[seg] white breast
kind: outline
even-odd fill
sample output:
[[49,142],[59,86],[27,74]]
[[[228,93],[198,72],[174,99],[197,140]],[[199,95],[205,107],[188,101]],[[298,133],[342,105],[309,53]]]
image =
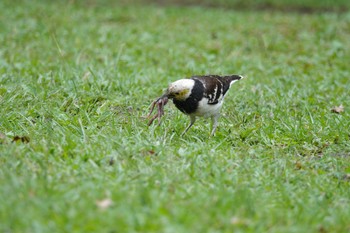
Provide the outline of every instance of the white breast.
[[195,114],[194,112],[193,115],[198,116],[205,117],[205,118],[213,116],[219,114],[221,108],[223,103],[223,100],[220,101],[216,104],[208,104],[208,98],[204,98],[200,101],[199,102],[198,108]]

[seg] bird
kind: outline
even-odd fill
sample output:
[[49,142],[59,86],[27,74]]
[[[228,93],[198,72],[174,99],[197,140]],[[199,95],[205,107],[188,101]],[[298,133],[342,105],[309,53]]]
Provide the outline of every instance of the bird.
[[211,118],[211,130],[210,137],[215,134],[218,124],[218,120],[220,116],[220,111],[223,105],[224,99],[233,83],[240,80],[245,77],[238,75],[230,75],[226,76],[212,75],[200,75],[178,80],[170,84],[161,98],[167,99],[171,99],[178,110],[190,117],[190,123],[181,135],[183,135],[192,127],[198,117]]

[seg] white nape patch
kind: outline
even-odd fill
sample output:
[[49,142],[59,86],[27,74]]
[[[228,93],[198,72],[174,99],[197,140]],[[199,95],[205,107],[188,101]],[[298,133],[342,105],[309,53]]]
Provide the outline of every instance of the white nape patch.
[[183,100],[187,99],[190,95],[193,88],[195,84],[195,81],[191,79],[181,79],[174,82],[169,85],[168,90],[169,94],[175,94],[177,100]]
[[175,91],[180,91],[186,89],[192,90],[193,87],[195,83],[195,81],[191,79],[181,79],[179,80],[178,80],[174,82],[169,85],[169,89]]

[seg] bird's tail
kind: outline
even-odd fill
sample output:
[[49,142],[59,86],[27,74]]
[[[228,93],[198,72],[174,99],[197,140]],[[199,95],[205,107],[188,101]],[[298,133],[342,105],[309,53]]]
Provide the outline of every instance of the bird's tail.
[[225,83],[229,84],[230,87],[234,82],[235,82],[240,80],[244,78],[242,75],[230,75],[228,76],[224,76],[223,78]]
[[241,75],[228,75],[230,76],[225,76],[225,78],[227,78],[233,81],[235,80],[239,80],[245,78]]

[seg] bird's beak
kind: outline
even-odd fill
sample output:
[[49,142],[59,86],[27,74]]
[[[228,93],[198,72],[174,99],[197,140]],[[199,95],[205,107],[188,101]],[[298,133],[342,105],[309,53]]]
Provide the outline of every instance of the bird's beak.
[[159,98],[166,98],[170,99],[174,97],[169,91],[167,88],[166,92]]
[[167,99],[168,101],[169,97],[169,95],[167,92],[161,96],[157,99],[157,102],[161,100]]

